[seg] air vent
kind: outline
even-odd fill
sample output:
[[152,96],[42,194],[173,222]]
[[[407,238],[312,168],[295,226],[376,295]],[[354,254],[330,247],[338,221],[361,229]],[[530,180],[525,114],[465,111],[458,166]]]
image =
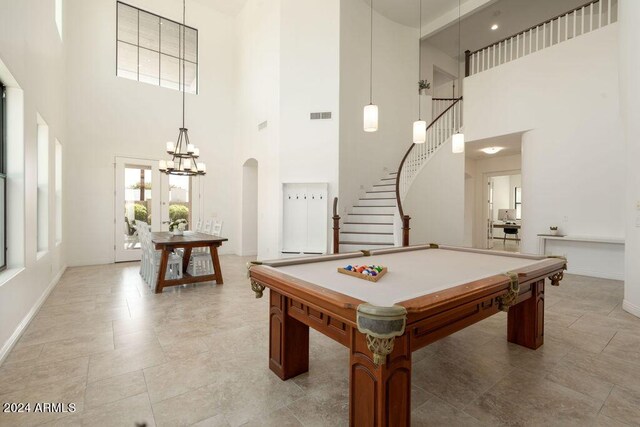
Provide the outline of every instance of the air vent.
[[313,120],[324,120],[331,119],[332,117],[332,113],[330,112],[313,112],[311,113],[310,114],[310,119]]
[[268,126],[268,122],[266,121],[264,121],[258,124],[258,130],[262,130],[266,128]]

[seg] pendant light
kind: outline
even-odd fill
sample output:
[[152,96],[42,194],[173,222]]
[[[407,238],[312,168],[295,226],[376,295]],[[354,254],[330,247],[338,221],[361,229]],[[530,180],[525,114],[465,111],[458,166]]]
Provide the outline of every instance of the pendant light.
[[370,103],[364,107],[363,116],[363,127],[365,132],[374,132],[378,130],[378,106],[372,103],[372,87],[373,53],[373,0],[371,0],[370,7]]
[[[426,121],[421,119],[421,105],[420,92],[418,92],[418,120],[413,122],[413,143],[417,144],[426,143],[426,129],[427,125]],[[422,24],[422,0],[419,0],[419,44],[418,42],[419,50],[419,73],[418,79],[420,80],[422,78],[421,73],[421,46]]]
[[182,126],[179,130],[179,135],[176,143],[170,142],[166,142],[166,152],[173,157],[169,161],[159,160],[159,170],[168,175],[193,176],[206,174],[206,165],[198,161],[199,157],[199,149],[189,142],[188,130],[185,126],[185,104],[186,88],[185,69],[186,47],[185,39],[186,21],[186,0],[183,0],[182,48]]
[[[464,135],[459,127],[457,131],[452,137],[452,153],[457,154],[464,153],[465,149],[465,142]],[[458,54],[459,52],[458,60],[461,56],[461,17],[460,0],[459,1],[459,5],[458,30],[459,34],[458,41]],[[461,123],[460,117],[458,117],[458,127]],[[455,85],[454,87],[454,93],[455,91]]]

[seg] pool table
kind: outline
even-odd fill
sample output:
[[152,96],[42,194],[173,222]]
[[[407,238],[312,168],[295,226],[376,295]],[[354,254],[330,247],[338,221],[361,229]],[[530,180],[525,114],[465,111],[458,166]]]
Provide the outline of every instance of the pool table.
[[[501,311],[508,311],[507,340],[534,350],[543,344],[545,277],[558,286],[566,266],[566,259],[513,254],[429,244],[425,245],[292,259],[285,259],[250,263],[249,268],[250,285],[258,298],[269,288],[269,323],[270,327],[269,368],[284,381],[309,370],[309,326],[350,349],[350,425],[365,426],[410,426],[411,368],[412,352]],[[376,282],[338,273],[337,269],[350,264],[387,266],[388,272]]]

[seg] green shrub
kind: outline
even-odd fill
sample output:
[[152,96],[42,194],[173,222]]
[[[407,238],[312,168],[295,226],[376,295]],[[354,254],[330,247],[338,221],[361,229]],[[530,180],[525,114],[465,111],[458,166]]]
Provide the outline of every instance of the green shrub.
[[135,202],[134,207],[134,214],[135,220],[143,221],[148,223],[148,213],[147,208],[143,205]]
[[189,210],[187,206],[176,204],[170,205],[169,209],[169,213],[170,221],[173,222],[177,220],[182,219],[188,221],[189,217]]

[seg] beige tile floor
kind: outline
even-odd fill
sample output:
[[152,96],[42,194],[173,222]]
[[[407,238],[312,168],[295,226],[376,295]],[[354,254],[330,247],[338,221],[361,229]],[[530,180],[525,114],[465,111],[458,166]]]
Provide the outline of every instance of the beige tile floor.
[[[205,285],[169,290],[154,296],[139,279],[137,263],[69,269],[0,369],[0,402],[74,402],[79,410],[73,414],[0,414],[0,425],[49,425],[134,426],[135,422],[164,426],[186,425],[207,426],[340,426],[348,424],[348,351],[317,332],[311,335],[311,371],[287,382],[282,382],[267,368],[267,298],[255,299],[245,276],[245,258],[226,256],[222,258],[225,286]],[[640,320],[621,311],[622,282],[567,275],[560,288],[547,287],[545,346],[535,352],[505,342],[506,317],[501,313],[415,353],[412,396],[413,426],[439,426],[512,425],[603,426],[640,425]]]

